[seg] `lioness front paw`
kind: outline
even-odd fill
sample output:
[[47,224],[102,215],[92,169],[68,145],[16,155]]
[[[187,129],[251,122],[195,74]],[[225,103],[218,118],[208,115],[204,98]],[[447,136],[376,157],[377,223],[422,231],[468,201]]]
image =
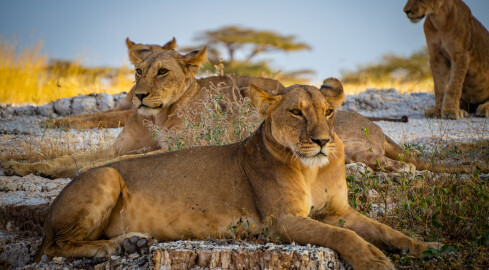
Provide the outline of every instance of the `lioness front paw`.
[[443,107],[441,111],[441,116],[446,119],[450,119],[455,120],[463,118],[468,115],[466,111],[458,108],[452,107]]
[[150,236],[146,234],[133,233],[132,236],[128,235],[126,236],[129,236],[124,239],[123,244],[125,254],[130,254],[138,252],[144,255],[149,253],[149,247],[157,242],[157,241]]
[[437,118],[441,117],[441,112],[440,108],[434,107],[426,109],[425,110],[425,116],[428,118]]
[[489,116],[489,102],[482,104],[478,106],[476,113],[477,116],[484,117],[488,118]]
[[3,164],[2,165],[7,176],[8,175],[13,175],[24,176],[31,173],[32,171],[30,165],[30,164],[16,162],[14,161],[10,161]]
[[438,242],[417,242],[414,248],[413,249],[408,251],[408,253],[416,257],[424,257],[423,252],[431,248],[438,249],[443,246],[443,244]]
[[362,249],[362,252],[353,259],[349,260],[352,264],[355,269],[365,269],[386,270],[391,270],[395,268],[391,261],[384,254],[384,253],[374,246],[370,244],[366,248]]

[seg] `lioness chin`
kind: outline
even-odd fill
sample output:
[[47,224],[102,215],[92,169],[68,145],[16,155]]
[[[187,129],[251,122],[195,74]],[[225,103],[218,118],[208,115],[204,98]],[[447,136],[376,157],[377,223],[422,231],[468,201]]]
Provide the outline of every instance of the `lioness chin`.
[[476,115],[483,117],[489,117],[489,33],[477,19],[473,17],[469,8],[460,0],[408,0],[404,10],[408,18],[414,23],[418,22],[425,17],[424,30],[430,57],[430,64],[433,76],[435,92],[435,107],[425,110],[425,114],[429,117],[440,117],[452,119],[462,118],[470,111],[475,109]]
[[[440,243],[429,243],[417,241],[387,226],[368,218],[352,209],[348,204],[343,144],[334,131],[335,109],[331,104],[337,104],[337,97],[328,93],[334,88],[320,90],[312,86],[296,85],[284,89],[281,94],[273,96],[253,85],[250,89],[251,101],[265,120],[253,134],[242,142],[224,146],[195,148],[146,157],[126,160],[91,170],[74,179],[58,196],[51,206],[44,227],[45,238],[37,257],[38,261],[44,253],[49,256],[96,257],[118,254],[124,247],[134,249],[125,238],[154,238],[158,241],[208,237],[226,234],[228,225],[239,219],[247,221],[258,229],[270,218],[269,228],[283,240],[304,244],[310,243],[331,248],[339,253],[357,269],[394,269],[390,261],[376,246],[407,251],[419,257],[425,249],[439,247]],[[338,227],[339,220],[344,220],[344,228]],[[334,85],[341,85],[337,80]]]

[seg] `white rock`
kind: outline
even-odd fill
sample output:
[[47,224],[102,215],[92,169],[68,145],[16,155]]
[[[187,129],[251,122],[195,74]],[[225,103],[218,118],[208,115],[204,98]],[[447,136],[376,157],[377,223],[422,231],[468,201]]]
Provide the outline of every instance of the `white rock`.
[[377,198],[379,195],[377,191],[373,189],[369,189],[367,193],[370,198]]
[[35,107],[31,105],[26,105],[28,106],[23,106],[15,108],[14,111],[16,115],[25,116],[31,116],[36,114],[36,107]]
[[95,97],[89,96],[78,96],[74,98],[73,97],[72,106],[72,114],[76,115],[77,114],[88,113],[95,112],[97,109],[97,101]]
[[42,116],[50,116],[54,113],[54,109],[53,104],[51,101],[50,103],[40,106],[37,107],[37,113]]
[[71,114],[71,108],[72,98],[63,98],[56,100],[54,103],[54,109],[57,114],[63,115],[67,115]]
[[62,264],[65,260],[65,258],[63,257],[55,257],[51,260],[56,264]]
[[14,113],[14,108],[10,107],[9,107],[7,108],[6,108],[0,111],[0,116],[3,118],[10,118]]
[[106,111],[114,108],[115,106],[115,104],[114,97],[105,93],[102,93],[97,96],[97,106],[99,111]]

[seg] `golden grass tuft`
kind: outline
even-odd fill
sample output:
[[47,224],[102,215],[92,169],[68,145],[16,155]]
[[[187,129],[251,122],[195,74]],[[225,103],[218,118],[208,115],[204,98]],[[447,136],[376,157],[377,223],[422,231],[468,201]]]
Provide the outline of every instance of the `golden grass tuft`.
[[49,63],[47,56],[41,53],[42,46],[42,42],[30,47],[19,50],[15,42],[5,41],[0,39],[0,103],[29,104],[44,104],[65,97],[74,96],[80,94],[99,93],[104,92],[110,94],[115,94],[130,89],[133,83],[132,74],[132,70],[126,67],[116,68],[88,68],[84,67],[77,62],[59,61],[54,61]]

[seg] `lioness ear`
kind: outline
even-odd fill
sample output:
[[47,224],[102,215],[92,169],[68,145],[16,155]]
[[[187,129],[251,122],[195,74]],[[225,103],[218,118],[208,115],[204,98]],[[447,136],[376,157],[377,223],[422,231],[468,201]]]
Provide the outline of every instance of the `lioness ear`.
[[330,104],[336,109],[342,108],[341,107],[342,103],[346,100],[344,92],[342,83],[337,79],[335,78],[328,78],[324,80],[320,90]]
[[[128,38],[126,38],[126,45],[128,49],[128,54],[130,61],[133,65],[137,65],[138,63],[142,62],[144,57],[142,56],[144,55],[138,48],[142,47],[141,46],[137,46],[141,44],[137,44],[132,41]],[[149,52],[149,49],[147,49],[147,52]]]
[[160,47],[164,50],[174,50],[177,46],[176,40],[174,36],[173,39],[162,46]]
[[207,61],[207,53],[205,45],[202,50],[198,51],[193,51],[183,56],[183,58],[180,62],[182,66],[183,70],[187,77],[193,77],[197,74],[199,70],[201,65],[206,61]]
[[275,96],[270,95],[266,92],[255,85],[251,84],[249,88],[250,90],[250,97],[253,104],[262,117],[266,119],[270,116],[272,112],[280,103],[283,97],[281,95]]
[[130,40],[128,36],[126,39],[126,45],[128,49],[129,50],[130,50],[134,47],[135,43]]

